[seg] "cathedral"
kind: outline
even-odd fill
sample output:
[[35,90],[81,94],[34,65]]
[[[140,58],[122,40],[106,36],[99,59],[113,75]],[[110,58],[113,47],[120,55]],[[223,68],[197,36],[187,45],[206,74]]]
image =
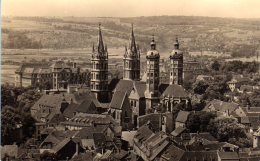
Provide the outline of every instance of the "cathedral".
[[97,45],[93,45],[92,59],[91,60],[92,64],[91,79],[91,91],[101,103],[109,103],[108,111],[113,117],[123,128],[128,129],[137,125],[137,118],[140,116],[156,112],[172,112],[175,105],[180,103],[187,104],[189,99],[187,93],[182,86],[183,82],[183,53],[179,47],[180,45],[178,39],[173,43],[173,50],[169,53],[170,67],[169,84],[164,84],[160,83],[160,54],[156,47],[156,42],[154,36],[152,36],[149,49],[146,54],[146,80],[141,82],[140,75],[140,51],[135,39],[133,24],[131,29],[129,45],[125,47],[125,52],[123,56],[123,79],[120,79],[113,90],[108,90],[109,81],[108,80],[108,51],[106,46],[103,41],[101,27],[99,24],[98,39]]

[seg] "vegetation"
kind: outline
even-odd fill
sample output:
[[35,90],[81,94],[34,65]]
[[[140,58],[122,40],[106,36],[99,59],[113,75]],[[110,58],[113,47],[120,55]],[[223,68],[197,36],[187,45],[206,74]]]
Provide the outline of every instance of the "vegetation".
[[2,140],[1,144],[4,145],[12,144],[15,142],[18,144],[22,143],[32,136],[34,134],[35,128],[35,122],[33,118],[27,113],[22,113],[16,109],[12,107],[8,106],[4,106],[6,107],[2,109],[1,122],[2,126],[1,127],[1,136]]
[[189,131],[193,133],[200,132],[207,132],[209,121],[210,123],[210,120],[215,118],[217,116],[214,114],[209,112],[203,111],[198,111],[194,113],[190,113],[190,114],[186,123],[187,130],[188,128],[189,130]]
[[0,144],[12,144],[15,142],[18,144],[22,143],[25,141],[33,135],[35,130],[35,120],[31,117],[30,110],[30,109],[37,100],[41,97],[41,93],[38,92],[29,87],[28,88],[8,86],[6,85],[2,85],[1,88],[1,100],[2,102],[1,107],[2,111],[1,120],[1,124],[5,126],[1,126],[1,131],[2,143]]
[[[90,18],[90,21],[86,18],[70,18],[66,17],[62,18],[32,17],[21,17],[7,18],[6,24],[3,30],[3,38],[2,43],[4,48],[52,48],[56,49],[63,48],[80,48],[91,47],[92,43],[96,42],[97,30],[97,23],[102,21],[102,25],[105,40],[109,47],[123,47],[127,42],[128,44],[131,23],[134,23],[135,27],[135,36],[142,51],[145,51],[149,46],[149,42],[152,34],[155,34],[158,41],[158,49],[163,52],[172,50],[173,46],[172,44],[176,35],[178,35],[182,41],[182,49],[190,51],[212,51],[225,54],[226,52],[230,53],[234,56],[250,56],[255,55],[256,47],[253,45],[259,43],[259,38],[249,36],[248,32],[254,32],[258,36],[260,20],[251,20],[224,18],[201,17],[187,16],[156,16],[154,17],[115,18]],[[31,23],[33,28],[27,28],[27,26],[19,27],[22,30],[11,30],[10,25],[16,24],[22,22]],[[248,41],[255,42],[248,45]],[[236,42],[235,46],[232,42]]]
[[216,118],[211,120],[208,125],[208,131],[215,137],[220,141],[225,142],[229,142],[239,146],[240,147],[250,147],[251,143],[250,138],[248,138],[244,125],[238,123],[236,119],[228,117],[218,117]]

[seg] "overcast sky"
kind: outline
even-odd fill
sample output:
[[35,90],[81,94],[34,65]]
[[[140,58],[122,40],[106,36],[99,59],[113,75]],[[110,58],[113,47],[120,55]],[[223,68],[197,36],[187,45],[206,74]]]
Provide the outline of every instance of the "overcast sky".
[[2,15],[5,16],[68,16],[91,17],[124,17],[147,16],[172,15],[200,16],[221,17],[251,18],[260,18],[260,0],[0,0],[2,3]]

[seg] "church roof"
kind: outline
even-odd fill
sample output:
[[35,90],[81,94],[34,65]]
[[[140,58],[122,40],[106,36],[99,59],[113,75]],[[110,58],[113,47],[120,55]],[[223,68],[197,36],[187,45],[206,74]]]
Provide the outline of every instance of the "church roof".
[[126,92],[129,96],[131,91],[132,90],[134,85],[134,81],[130,80],[125,80],[121,79],[116,86],[114,90],[115,93],[117,91]]
[[118,109],[122,109],[123,104],[125,99],[126,99],[126,92],[120,91],[116,91],[113,96],[113,97],[109,106],[109,108]]
[[166,97],[180,98],[184,98],[188,97],[188,95],[184,88],[182,86],[174,84],[172,84],[168,86],[165,90],[161,96],[161,98]]
[[186,123],[187,120],[190,113],[191,112],[185,111],[180,111],[177,116],[176,121],[177,122]]

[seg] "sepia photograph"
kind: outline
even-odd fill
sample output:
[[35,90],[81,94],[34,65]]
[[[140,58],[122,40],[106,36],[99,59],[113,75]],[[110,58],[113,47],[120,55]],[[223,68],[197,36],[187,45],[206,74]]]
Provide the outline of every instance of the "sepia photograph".
[[260,0],[41,0],[0,0],[0,22],[1,82],[1,127],[0,148],[2,161],[260,161]]

